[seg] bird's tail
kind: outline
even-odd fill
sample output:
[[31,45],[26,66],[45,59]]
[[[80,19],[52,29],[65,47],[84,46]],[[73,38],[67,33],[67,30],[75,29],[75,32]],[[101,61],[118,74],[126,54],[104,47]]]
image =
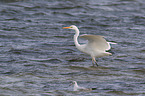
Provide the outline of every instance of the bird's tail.
[[113,53],[105,52],[104,52],[105,56],[113,55],[111,54]]
[[118,43],[111,42],[107,42],[110,44],[116,44]]

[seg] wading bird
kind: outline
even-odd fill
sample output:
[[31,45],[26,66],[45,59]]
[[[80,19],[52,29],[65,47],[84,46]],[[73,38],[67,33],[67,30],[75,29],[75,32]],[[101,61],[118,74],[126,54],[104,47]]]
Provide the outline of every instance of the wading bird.
[[76,91],[89,91],[96,90],[96,88],[86,88],[78,86],[77,82],[75,81],[73,81],[72,84],[70,84],[70,86],[73,85],[74,85],[74,86],[73,90]]
[[[111,46],[110,48],[110,43],[112,44],[116,44],[115,43],[107,42],[104,38],[103,36],[97,35],[86,35],[86,34],[79,36],[79,32],[80,33],[78,28],[74,25],[72,25],[68,27],[63,27],[63,29],[70,29],[75,30],[76,33],[75,33],[74,37],[74,41],[76,48],[82,52],[87,54],[91,56],[92,58],[93,67],[96,63],[97,67],[98,65],[95,59],[96,57],[100,57],[112,55],[111,53],[105,51],[110,50]],[[85,44],[80,45],[78,42],[78,36],[80,37],[88,40],[88,42],[89,43]]]

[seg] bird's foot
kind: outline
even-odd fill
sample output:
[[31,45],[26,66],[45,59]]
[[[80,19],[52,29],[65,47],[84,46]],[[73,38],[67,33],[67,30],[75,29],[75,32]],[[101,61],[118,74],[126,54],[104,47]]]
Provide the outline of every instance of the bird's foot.
[[95,63],[97,67],[99,66],[96,61]]
[[96,61],[95,64],[93,62],[93,67],[98,67],[99,66]]
[[96,61],[95,63],[97,67],[99,66]]

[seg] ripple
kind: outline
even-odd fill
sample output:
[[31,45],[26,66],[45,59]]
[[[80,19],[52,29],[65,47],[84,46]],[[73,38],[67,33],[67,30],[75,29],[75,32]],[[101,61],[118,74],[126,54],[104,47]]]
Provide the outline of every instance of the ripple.
[[[2,81],[0,85],[0,91],[1,89],[0,95],[16,95],[16,92],[18,96],[27,95],[35,95],[33,96],[42,95],[63,95],[74,96],[78,95],[82,96],[89,95],[93,96],[98,95],[142,95],[144,92],[144,70],[145,54],[144,44],[145,38],[144,32],[145,8],[143,0],[121,0],[117,1],[111,0],[108,1],[104,0],[94,1],[96,0],[69,0],[71,1],[63,0],[1,0],[0,9],[0,49],[1,47],[0,56],[0,80]],[[66,30],[62,30],[63,26],[75,25],[79,27],[81,34],[96,34],[105,36],[108,41],[114,41],[118,43],[112,46],[111,52],[114,53],[112,56],[104,57],[99,59],[99,67],[92,67],[91,58],[81,53],[75,48],[73,40],[74,31]],[[78,92],[74,92],[72,87],[68,87],[69,83],[74,80],[82,83],[84,87],[97,87],[97,90],[87,93]],[[80,43],[86,43],[82,40],[79,40]]]
[[85,71],[89,70],[87,71],[92,70],[99,70],[97,71],[102,70],[108,70],[112,68],[110,67],[111,68],[99,66],[97,67],[92,66],[90,67],[86,67],[74,66],[68,66],[70,67],[66,67],[73,70],[85,70]]
[[23,0],[1,0],[0,2],[5,3],[9,3],[16,2],[25,1]]
[[144,68],[142,69],[132,70],[135,71],[137,73],[142,74],[142,76],[145,72],[145,69]]
[[45,15],[47,14],[40,12],[42,13],[35,13],[31,15],[39,16],[44,15]]
[[111,94],[120,95],[139,95],[141,93],[128,93],[121,91],[110,91],[106,93],[110,94],[111,92]]

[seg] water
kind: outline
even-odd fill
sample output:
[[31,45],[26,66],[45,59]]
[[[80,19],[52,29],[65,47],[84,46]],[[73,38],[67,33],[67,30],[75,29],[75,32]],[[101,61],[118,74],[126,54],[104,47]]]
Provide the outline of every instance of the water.
[[[145,4],[144,0],[68,0],[1,0],[0,3],[0,69],[0,96],[58,96],[79,96],[112,96],[121,95],[125,96],[129,95],[136,96],[141,96],[145,95],[145,58],[145,51],[144,47],[145,35],[145,15]],[[62,27],[70,26],[71,25],[75,25],[79,27],[81,34],[93,34],[105,36],[108,41],[112,41],[117,43],[117,45],[112,45],[112,49],[109,51],[114,55],[97,59],[100,66],[96,68],[92,67],[91,61],[91,57],[80,52],[74,47],[73,39],[74,31],[70,30],[63,30]],[[68,86],[73,81],[77,81],[79,85],[88,88],[98,88],[90,92],[74,92],[72,86]],[[80,42],[84,42],[81,39]]]

